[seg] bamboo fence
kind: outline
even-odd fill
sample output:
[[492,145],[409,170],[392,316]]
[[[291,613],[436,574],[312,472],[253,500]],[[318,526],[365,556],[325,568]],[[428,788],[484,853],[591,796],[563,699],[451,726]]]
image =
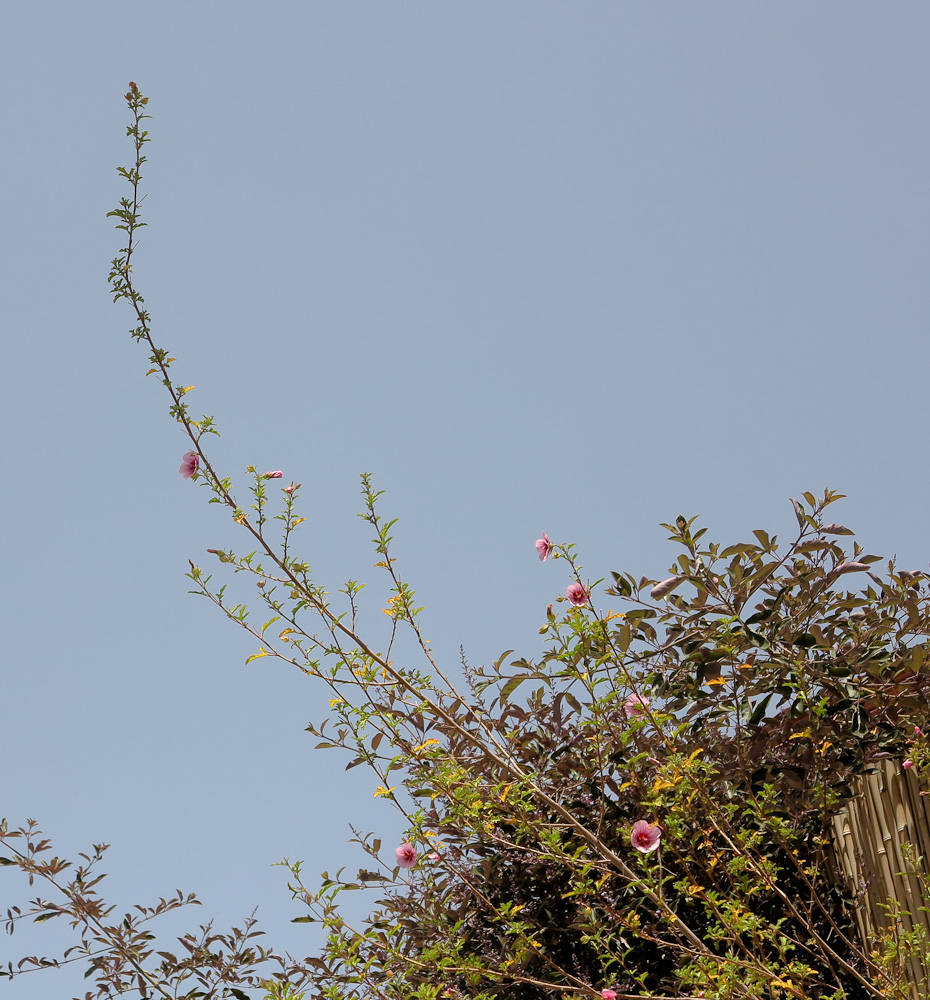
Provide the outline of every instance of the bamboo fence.
[[[833,853],[840,871],[855,900],[855,917],[861,939],[867,950],[872,950],[881,936],[900,930],[907,933],[920,926],[930,942],[930,901],[925,890],[930,881],[930,797],[921,795],[918,779],[913,770],[903,771],[899,760],[886,759],[879,762],[879,771],[857,778],[853,796],[833,820]],[[907,960],[905,973],[913,1000],[930,1000],[930,967],[916,955]],[[907,843],[912,845],[914,858],[920,861],[918,871],[905,857],[903,850]],[[886,908],[889,901],[897,904],[898,917],[891,916]]]

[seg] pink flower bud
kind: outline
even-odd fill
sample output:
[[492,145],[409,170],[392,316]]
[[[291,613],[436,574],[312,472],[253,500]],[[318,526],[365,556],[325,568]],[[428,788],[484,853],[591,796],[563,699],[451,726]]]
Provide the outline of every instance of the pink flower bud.
[[418,858],[418,854],[413,845],[408,842],[396,847],[395,854],[398,865],[403,868],[410,869],[416,865]]
[[601,992],[602,1000],[616,1000],[618,994],[612,989],[605,988]]
[[196,476],[198,472],[200,461],[200,457],[196,451],[188,451],[183,457],[179,472],[186,480]]
[[903,762],[902,766],[904,770],[909,770],[914,766],[913,761],[908,759]]
[[658,848],[661,838],[661,831],[658,826],[650,825],[647,821],[641,820],[634,824],[631,835],[631,843],[634,848],[642,853],[650,853]]
[[269,479],[279,479],[283,477],[283,471],[277,470],[279,471],[269,471],[264,474],[264,478]]
[[589,596],[589,591],[580,583],[576,582],[569,585],[566,590],[566,597],[573,606],[583,606],[588,602]]
[[437,852],[433,852],[428,855],[429,860],[434,861],[434,862],[440,860],[440,856]]
[[541,538],[537,540],[535,544],[540,561],[546,561],[550,553],[552,547],[548,535],[544,532]]
[[920,726],[916,725],[914,727],[914,736],[920,737],[924,735],[922,730]]

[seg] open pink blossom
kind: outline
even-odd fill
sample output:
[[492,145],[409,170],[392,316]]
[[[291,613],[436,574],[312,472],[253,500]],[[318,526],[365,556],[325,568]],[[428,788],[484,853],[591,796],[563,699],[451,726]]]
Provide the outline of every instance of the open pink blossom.
[[418,858],[418,854],[413,845],[408,842],[396,848],[395,853],[398,865],[403,868],[411,869],[416,865]]
[[907,770],[911,769],[914,765],[912,760],[908,759],[902,763],[903,769]]
[[536,541],[535,545],[540,561],[546,561],[550,553],[552,547],[548,535],[544,532],[541,538]]
[[634,824],[631,835],[631,843],[634,848],[642,853],[650,853],[658,848],[661,838],[661,831],[658,826],[650,825],[646,820],[640,820]]
[[589,592],[585,586],[580,583],[576,582],[569,585],[566,590],[566,597],[573,606],[584,606],[587,602],[589,598]]
[[270,471],[265,473],[264,476],[265,479],[278,479],[283,478],[283,471],[280,470],[276,471]]
[[650,705],[650,700],[638,694],[634,693],[629,696],[624,705],[624,713],[629,719],[644,714],[644,710]]
[[601,991],[602,1000],[616,1000],[618,994],[612,989],[606,988]]
[[196,451],[188,451],[183,457],[179,472],[185,479],[189,479],[195,476],[198,472],[200,461],[200,457]]

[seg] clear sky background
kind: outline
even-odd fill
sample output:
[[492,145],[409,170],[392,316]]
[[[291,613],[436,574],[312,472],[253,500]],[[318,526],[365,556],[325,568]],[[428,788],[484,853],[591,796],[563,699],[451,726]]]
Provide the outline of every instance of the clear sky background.
[[[242,666],[256,644],[187,592],[186,559],[238,543],[230,519],[176,472],[186,443],[129,335],[129,309],[109,303],[105,275],[121,241],[105,214],[125,191],[114,167],[130,162],[123,95],[131,78],[152,98],[145,234],[135,269],[160,342],[171,349],[193,408],[217,417],[216,464],[234,477],[251,463],[305,483],[300,546],[330,591],[350,577],[372,582],[372,634],[385,622],[357,490],[358,473],[371,471],[397,524],[394,555],[425,603],[429,633],[444,664],[488,662],[510,647],[532,657],[545,607],[566,588],[565,563],[538,563],[533,540],[575,541],[591,580],[621,569],[661,579],[675,553],[657,522],[700,513],[712,539],[737,541],[759,526],[788,537],[796,525],[787,497],[829,486],[850,496],[834,509],[869,551],[927,569],[927,458],[930,7],[922,0],[559,2],[544,0],[115,3],[35,1],[6,5],[0,28],[0,219],[4,394],[2,774],[0,812],[15,824],[35,816],[65,855],[108,841],[109,890],[122,908],[183,888],[206,901],[177,925],[237,922],[257,905],[271,944],[306,955],[314,942],[271,862],[304,857],[309,874],[362,862],[347,840],[349,821],[393,844],[403,829],[390,807],[372,799],[375,781],[302,731],[327,708],[323,691],[268,659]],[[33,974],[0,988],[12,1000],[69,997],[85,988],[74,971]],[[2,962],[55,940],[51,932],[2,939]],[[35,895],[0,871],[0,912]]]

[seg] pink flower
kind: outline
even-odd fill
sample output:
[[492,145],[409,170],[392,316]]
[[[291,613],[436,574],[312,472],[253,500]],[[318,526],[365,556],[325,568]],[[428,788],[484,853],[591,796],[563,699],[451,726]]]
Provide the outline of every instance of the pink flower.
[[188,451],[183,457],[179,472],[185,479],[189,479],[195,476],[198,472],[200,461],[200,457],[196,451]]
[[418,854],[413,845],[408,842],[401,845],[395,850],[395,853],[398,865],[403,868],[410,869],[416,865],[418,858]]
[[548,535],[544,532],[541,538],[536,541],[535,545],[540,561],[546,561],[550,553],[552,547]]
[[916,725],[914,727],[914,736],[920,737],[924,735],[922,730],[920,726]]
[[566,590],[566,597],[573,606],[584,606],[587,602],[589,598],[589,591],[580,583],[576,582],[569,585]]
[[649,706],[651,700],[635,693],[629,696],[624,705],[624,712],[627,717],[632,718],[644,714],[644,710]]
[[907,770],[911,769],[914,765],[912,760],[908,759],[902,763],[903,769]]
[[283,471],[277,470],[279,471],[270,471],[265,473],[264,476],[265,479],[279,479],[283,477]]
[[661,831],[658,826],[650,825],[647,821],[641,820],[634,824],[631,835],[631,843],[634,848],[644,854],[650,853],[658,848],[661,838]]
[[428,855],[429,860],[434,861],[434,862],[440,860],[440,856],[437,852],[433,852]]
[[617,994],[614,990],[606,988],[601,991],[602,1000],[616,1000]]

